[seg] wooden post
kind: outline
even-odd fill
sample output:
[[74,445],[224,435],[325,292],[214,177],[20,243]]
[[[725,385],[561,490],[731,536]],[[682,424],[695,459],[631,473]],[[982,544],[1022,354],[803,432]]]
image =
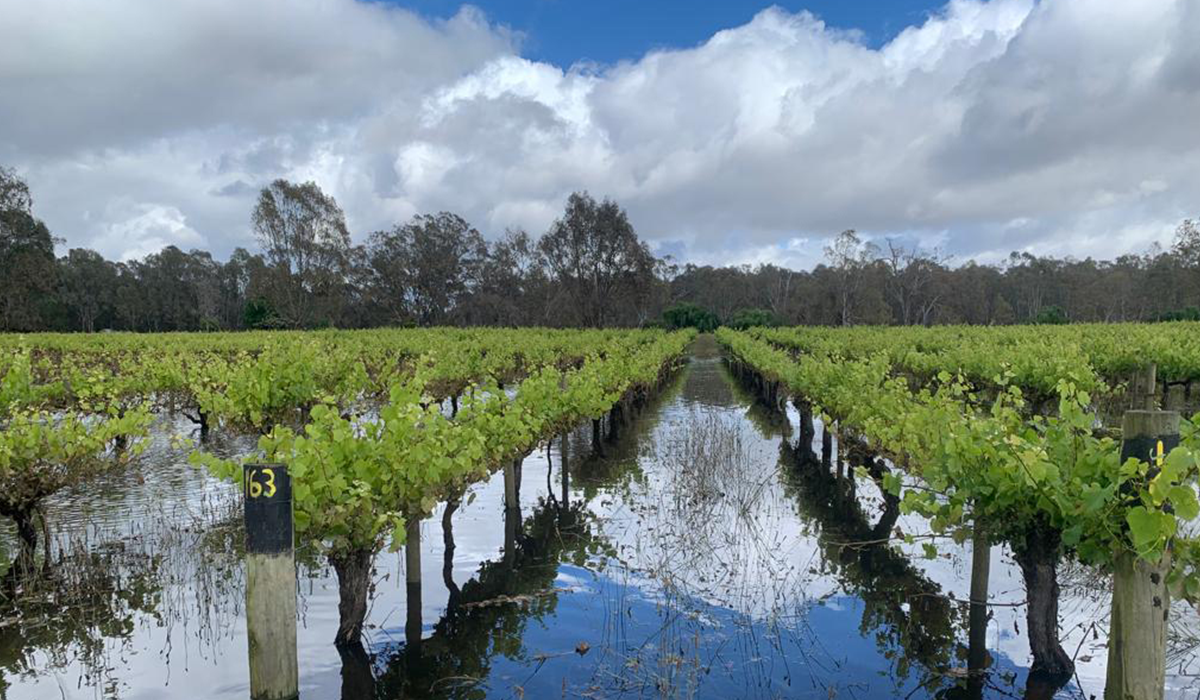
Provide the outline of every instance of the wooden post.
[[593,419],[592,424],[592,442],[593,452],[598,455],[603,454],[602,438],[601,431],[601,419]]
[[[1170,551],[1165,552],[1159,563],[1151,563],[1139,558],[1133,551],[1127,550],[1118,553],[1114,566],[1113,591],[1109,640],[1105,700],[1160,700],[1164,695],[1166,656],[1166,635],[1170,601],[1165,579],[1170,568]],[[1122,462],[1132,456],[1151,463],[1151,477],[1157,470],[1156,461],[1179,444],[1179,413],[1172,411],[1141,410],[1125,412],[1123,423]]]
[[271,464],[247,464],[244,468],[244,515],[246,531],[246,608],[251,700],[290,700],[298,697],[298,671],[296,637],[296,579],[294,556],[291,483],[286,466]]
[[973,676],[981,675],[987,664],[987,648],[988,602],[991,552],[991,547],[979,522],[977,520],[974,525],[971,580],[970,585],[968,668]]
[[824,468],[830,469],[833,451],[832,438],[832,431],[828,422],[823,422],[822,442],[821,455],[821,463]]
[[1156,363],[1151,362],[1138,375],[1138,395],[1134,397],[1134,407],[1143,409],[1148,411],[1157,409],[1159,407],[1157,399],[1157,370]]
[[1182,383],[1174,383],[1167,386],[1164,393],[1163,407],[1168,410],[1182,411],[1186,405],[1186,384]]
[[812,441],[815,434],[811,404],[796,398],[794,401],[799,413],[800,446],[801,450],[804,454],[810,453],[812,448]]
[[505,507],[504,524],[504,547],[503,562],[506,568],[512,568],[515,564],[517,533],[520,525],[521,517],[521,512],[518,506]]
[[561,443],[561,501],[564,509],[569,508],[569,466],[570,462],[569,453],[569,432],[562,434]]
[[407,614],[405,630],[407,644],[414,647],[420,644],[422,636],[422,595],[420,519],[414,515],[407,518],[406,527],[405,560],[406,588],[406,604]]
[[512,461],[505,465],[504,470],[504,504],[506,509],[518,507],[519,503],[516,470],[516,461]]

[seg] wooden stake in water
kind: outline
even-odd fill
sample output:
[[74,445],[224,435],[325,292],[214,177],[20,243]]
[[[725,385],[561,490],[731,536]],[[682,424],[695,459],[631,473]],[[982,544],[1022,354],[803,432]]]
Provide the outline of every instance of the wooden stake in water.
[[515,460],[506,464],[503,471],[504,485],[504,505],[506,509],[511,508],[515,508],[519,506],[517,479],[517,462]]
[[603,455],[602,432],[602,421],[599,419],[592,419],[592,445],[593,453],[599,455]]
[[974,524],[972,567],[970,590],[968,667],[976,681],[982,679],[982,671],[987,667],[987,647],[988,601],[991,554],[991,547],[979,521]]
[[821,461],[823,469],[831,469],[831,462],[833,455],[833,436],[829,421],[823,421]]
[[569,449],[569,433],[564,433],[561,438],[561,489],[561,499],[564,509],[569,507],[569,464],[570,460]]
[[[1160,700],[1164,695],[1166,656],[1166,635],[1170,600],[1166,580],[1170,567],[1170,553],[1168,549],[1158,563],[1149,563],[1130,551],[1121,552],[1115,561],[1105,700]],[[1122,462],[1133,457],[1149,462],[1152,477],[1163,457],[1179,444],[1179,413],[1172,411],[1126,411],[1123,422]]]
[[422,637],[422,587],[421,564],[420,518],[413,515],[406,520],[405,562],[406,584],[406,643],[414,649],[420,644]]
[[296,637],[296,584],[293,542],[292,496],[290,480],[286,467],[273,464],[251,464],[244,467],[244,489],[246,540],[246,607],[251,700],[290,700],[298,697],[298,671]]

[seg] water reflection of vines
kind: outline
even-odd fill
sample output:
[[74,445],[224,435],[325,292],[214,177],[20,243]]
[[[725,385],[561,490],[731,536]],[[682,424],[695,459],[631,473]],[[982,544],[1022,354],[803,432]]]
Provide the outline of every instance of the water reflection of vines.
[[[914,672],[939,676],[958,664],[955,622],[960,622],[961,613],[942,593],[940,586],[930,581],[900,552],[888,546],[887,542],[900,514],[898,500],[888,499],[877,521],[873,525],[854,494],[854,478],[837,478],[836,473],[816,459],[810,450],[796,450],[786,441],[781,447],[781,461],[793,467],[785,471],[785,488],[795,496],[798,513],[819,527],[818,541],[824,572],[834,576],[843,584],[845,593],[861,598],[864,604],[861,632],[873,635],[884,656],[893,660],[895,676],[906,679]],[[921,685],[938,685],[934,680],[923,679]]]
[[[30,584],[19,600],[0,607],[0,670],[5,676],[40,677],[53,670],[77,669],[78,684],[103,690],[107,696],[118,696],[121,680],[110,661],[138,651],[132,646],[139,630],[147,627],[160,628],[164,634],[160,652],[165,664],[171,661],[176,640],[181,637],[185,648],[197,642],[203,654],[231,635],[239,612],[229,601],[240,601],[240,555],[236,550],[235,515],[227,510],[228,502],[212,502],[188,520],[181,520],[177,513],[157,512],[132,525],[133,535],[114,539],[99,528],[77,530],[57,538],[56,558],[45,574]],[[8,682],[0,683],[0,696],[7,696]]]
[[[476,576],[461,586],[442,618],[435,624],[432,634],[418,643],[377,651],[373,659],[357,659],[358,669],[344,669],[343,699],[371,697],[382,698],[479,697],[488,685],[492,658],[497,655],[534,664],[548,660],[554,652],[532,652],[523,646],[527,622],[553,616],[560,596],[571,592],[555,586],[560,561],[582,561],[604,553],[607,546],[593,535],[587,512],[580,503],[563,510],[561,505],[543,499],[531,515],[513,529],[513,541],[506,545],[506,556],[482,564]],[[360,667],[365,661],[379,670],[370,695],[362,695],[365,679],[372,669]],[[356,679],[352,688],[344,682],[349,675]],[[573,650],[556,650],[569,655]]]

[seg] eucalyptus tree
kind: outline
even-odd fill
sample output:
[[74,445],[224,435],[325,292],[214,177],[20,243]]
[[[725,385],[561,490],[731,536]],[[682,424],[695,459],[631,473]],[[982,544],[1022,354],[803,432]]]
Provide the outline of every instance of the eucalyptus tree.
[[0,289],[0,331],[30,331],[39,329],[44,325],[39,301],[53,290],[56,270],[54,252],[54,240],[45,224],[33,216],[31,195],[27,183],[12,170],[0,167],[0,268],[4,274]]
[[642,285],[654,284],[656,260],[645,243],[639,240],[625,211],[609,198],[598,202],[585,192],[576,192],[569,196],[563,216],[554,222],[539,244],[539,250],[554,279],[569,297],[582,325],[603,328],[621,312],[615,306],[624,294],[634,295]]
[[488,256],[488,248],[481,234],[460,216],[449,212],[441,212],[435,215],[417,215],[407,224],[372,234],[366,248],[373,302],[388,311],[392,321],[411,320],[421,325],[446,324],[459,315],[461,303],[477,288],[480,271]]
[[824,251],[833,275],[838,325],[848,326],[855,322],[854,315],[864,288],[867,269],[878,256],[878,247],[869,241],[865,241],[851,228],[839,234]]
[[325,193],[313,182],[297,184],[279,178],[262,189],[252,215],[252,227],[261,248],[269,270],[266,287],[266,296],[281,320],[292,327],[309,327],[325,324],[337,325],[342,308],[343,293],[347,282],[351,241],[344,214],[333,197]]

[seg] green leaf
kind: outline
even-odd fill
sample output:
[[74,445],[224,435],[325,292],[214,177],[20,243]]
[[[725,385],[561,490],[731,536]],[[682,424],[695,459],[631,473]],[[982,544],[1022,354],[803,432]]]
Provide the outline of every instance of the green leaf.
[[1128,511],[1126,519],[1129,526],[1133,544],[1140,554],[1145,554],[1163,540],[1171,535],[1170,526],[1173,522],[1171,516],[1155,511],[1151,511],[1143,506],[1136,506]]
[[1100,511],[1103,507],[1105,503],[1114,492],[1112,487],[1102,487],[1096,484],[1090,484],[1084,488],[1082,494],[1083,504],[1085,513],[1094,513]]
[[1062,540],[1063,544],[1069,547],[1073,547],[1079,544],[1082,536],[1083,527],[1081,523],[1076,523],[1063,531]]
[[1143,506],[1138,506],[1129,510],[1126,519],[1130,529],[1133,542],[1139,549],[1153,542],[1159,537],[1158,519]]
[[1200,502],[1193,487],[1187,483],[1171,487],[1168,491],[1168,497],[1174,508],[1177,516],[1184,520],[1192,520],[1200,516]]
[[405,523],[402,519],[398,519],[391,532],[390,541],[390,551],[395,552],[399,550],[406,542],[406,532]]
[[900,477],[895,473],[889,471],[883,475],[883,490],[894,496],[899,496],[901,492],[902,484]]

